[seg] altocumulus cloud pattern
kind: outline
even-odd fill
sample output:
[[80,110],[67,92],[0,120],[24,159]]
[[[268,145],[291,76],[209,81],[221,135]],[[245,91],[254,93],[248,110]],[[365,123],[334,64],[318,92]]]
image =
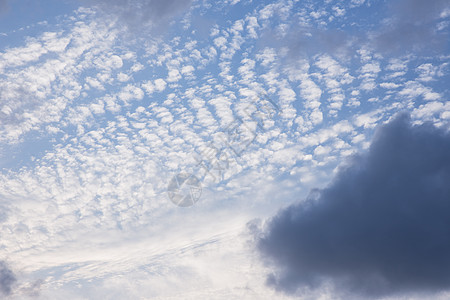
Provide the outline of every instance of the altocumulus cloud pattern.
[[411,125],[408,115],[403,114],[379,129],[367,153],[353,157],[350,163],[341,169],[328,187],[314,192],[307,200],[283,209],[269,222],[267,231],[257,244],[262,254],[276,265],[277,271],[269,276],[268,283],[287,293],[295,293],[305,288],[315,288],[331,282],[338,289],[364,296],[375,297],[401,293],[434,291],[450,288],[450,133],[428,124],[417,126]]
[[[234,299],[251,300],[364,298],[450,300],[446,259],[447,231],[448,133],[450,125],[450,0],[0,0],[0,298],[11,300],[38,299],[118,299]],[[249,220],[269,220],[257,240],[248,227]],[[393,118],[400,112],[408,112],[409,117]]]

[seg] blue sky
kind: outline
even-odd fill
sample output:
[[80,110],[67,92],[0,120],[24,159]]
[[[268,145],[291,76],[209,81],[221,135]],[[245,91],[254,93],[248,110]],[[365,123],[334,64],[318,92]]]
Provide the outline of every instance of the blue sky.
[[[0,0],[0,224],[3,233],[0,242],[1,293],[12,299],[291,299],[295,298],[334,299],[341,296],[330,283],[304,288],[305,282],[293,280],[297,285],[286,287],[276,248],[261,248],[256,232],[267,233],[268,245],[276,240],[277,221],[270,222],[272,216],[284,216],[282,209],[291,209],[318,191],[324,191],[320,199],[331,202],[343,169],[381,143],[373,137],[394,130],[398,113],[409,114],[407,131],[448,136],[450,115],[449,88],[449,51],[450,1],[399,0],[255,1],[248,0],[194,1],[120,0],[50,1]],[[175,193],[191,199],[199,181],[202,192],[188,208],[173,204]],[[384,289],[383,299],[396,299],[404,292],[420,300],[423,291]],[[449,286],[430,291],[436,299],[447,299]],[[181,173],[197,179],[169,185]],[[278,284],[270,284],[271,274],[279,274]],[[421,129],[431,125],[439,134]],[[368,154],[367,160],[383,163]],[[411,145],[421,145],[421,140],[412,140]],[[447,167],[445,154],[441,164]]]

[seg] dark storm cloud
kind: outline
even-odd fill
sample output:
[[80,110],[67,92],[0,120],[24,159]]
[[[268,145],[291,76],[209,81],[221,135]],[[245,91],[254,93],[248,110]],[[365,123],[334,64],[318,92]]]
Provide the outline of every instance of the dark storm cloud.
[[189,8],[191,0],[83,0],[84,3],[96,5],[102,10],[107,13],[116,15],[129,27],[132,29],[142,29],[146,27],[162,29],[161,27],[167,25],[172,18]]
[[323,190],[317,190],[305,201],[282,210],[268,222],[266,230],[258,240],[257,245],[264,258],[278,270],[268,278],[268,283],[287,293],[295,293],[304,288],[316,288],[330,281],[342,292],[349,292],[359,298],[404,293],[428,293],[450,288],[450,134],[431,125],[411,126],[408,115],[400,115],[395,120],[378,130],[367,154],[352,158],[351,162],[340,170],[331,184]]
[[381,31],[376,34],[374,40],[377,47],[381,50],[389,51],[422,50],[439,50],[446,46],[449,36],[448,29],[438,30],[436,24],[441,17],[441,15],[446,9],[450,9],[450,0],[400,0],[389,2],[390,20]]
[[12,285],[16,282],[16,278],[15,276],[4,261],[0,261],[0,292],[4,295],[8,295],[11,293]]

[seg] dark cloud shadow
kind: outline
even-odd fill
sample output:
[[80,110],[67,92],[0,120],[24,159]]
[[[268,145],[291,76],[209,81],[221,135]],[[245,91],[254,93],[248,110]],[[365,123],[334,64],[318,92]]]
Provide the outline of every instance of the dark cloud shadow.
[[169,24],[175,17],[184,12],[190,7],[192,0],[81,0],[83,4],[93,5],[105,13],[117,17],[121,23],[133,32],[138,32],[142,33],[147,32],[151,32],[156,33],[165,31]]
[[440,30],[438,24],[442,22],[448,22],[450,9],[450,0],[394,0],[390,1],[375,1],[354,10],[349,10],[348,17],[338,26],[332,22],[325,26],[302,25],[293,18],[289,28],[282,34],[271,28],[263,31],[258,45],[262,48],[267,46],[277,48],[286,48],[288,52],[288,59],[292,60],[309,57],[324,53],[343,59],[353,56],[357,50],[364,46],[390,56],[404,55],[409,53],[422,54],[442,54],[448,52],[450,36],[449,26],[443,26]]
[[268,284],[285,293],[295,294],[304,289],[316,289],[329,282],[340,292],[370,298],[407,293],[433,293],[450,288],[450,133],[427,124],[416,126],[411,125],[408,115],[402,114],[388,124],[379,128],[368,152],[354,157],[346,166],[342,167],[330,185],[322,190],[315,190],[307,200],[283,209],[267,222],[267,227],[257,241],[257,247],[263,258],[275,268],[275,272],[268,277]]
[[8,2],[8,0],[0,0],[0,16],[7,11],[9,7]]
[[395,53],[409,51],[441,51],[448,47],[449,33],[448,28],[441,31],[437,30],[437,22],[441,19],[441,15],[446,9],[450,9],[450,0],[399,0],[388,3],[389,19],[385,25],[379,31],[374,34],[373,39],[374,45],[381,51]]
[[3,261],[0,261],[0,293],[6,296],[10,295],[12,291],[12,287],[13,285],[17,280],[14,274],[10,269],[7,264]]
[[261,36],[256,45],[261,49],[266,47],[281,48],[287,49],[287,58],[289,63],[301,59],[313,56],[319,54],[329,54],[335,57],[344,59],[356,50],[354,46],[362,41],[360,34],[350,34],[343,30],[337,29],[323,29],[307,27],[295,27],[289,31],[284,35],[280,35],[277,31],[267,29],[262,32]]

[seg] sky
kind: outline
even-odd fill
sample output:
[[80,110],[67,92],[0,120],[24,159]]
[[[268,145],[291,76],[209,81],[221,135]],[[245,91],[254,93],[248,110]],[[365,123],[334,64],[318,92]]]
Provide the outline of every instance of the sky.
[[239,0],[40,0],[0,0],[0,298],[11,299],[448,299],[450,295],[450,51],[450,0],[285,0],[273,1]]

